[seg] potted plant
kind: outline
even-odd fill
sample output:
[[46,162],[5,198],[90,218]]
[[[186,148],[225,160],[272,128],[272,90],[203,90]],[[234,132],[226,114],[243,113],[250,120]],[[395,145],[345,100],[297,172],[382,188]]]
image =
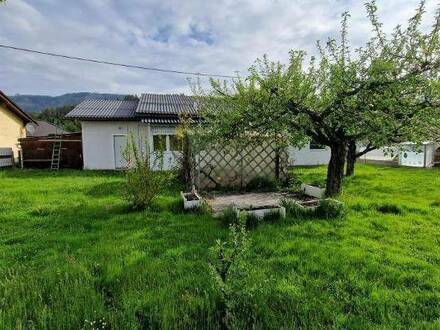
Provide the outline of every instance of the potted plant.
[[197,192],[194,186],[193,185],[191,192],[186,193],[182,192],[181,193],[182,198],[184,203],[184,208],[185,210],[194,208],[199,207],[201,206],[203,201],[199,194]]

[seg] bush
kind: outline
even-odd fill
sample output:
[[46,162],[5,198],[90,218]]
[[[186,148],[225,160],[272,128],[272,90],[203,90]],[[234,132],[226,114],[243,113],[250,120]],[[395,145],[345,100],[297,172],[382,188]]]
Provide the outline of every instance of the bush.
[[327,219],[340,218],[344,216],[344,208],[343,204],[339,201],[332,199],[324,199],[320,200],[316,208],[305,208],[299,204],[295,201],[290,199],[284,199],[280,204],[286,208],[286,213],[292,218],[298,219],[305,218],[318,218]]
[[253,191],[265,192],[277,190],[278,186],[277,182],[274,178],[265,176],[257,176],[250,180],[246,187],[246,190]]
[[291,193],[297,193],[302,192],[301,187],[302,182],[298,175],[292,175],[289,177],[288,186],[288,191]]
[[315,216],[326,219],[340,218],[343,217],[344,213],[344,204],[339,201],[332,199],[328,198],[326,199],[320,200],[318,205],[316,209],[315,210]]
[[248,276],[249,266],[246,262],[248,258],[250,242],[244,225],[230,225],[230,231],[229,240],[225,241],[216,240],[216,244],[211,250],[210,267],[211,273],[215,287],[221,298],[221,302],[219,305],[222,327],[227,329],[234,328],[238,317],[243,309],[243,305],[246,301],[246,287],[244,279]]
[[[124,197],[131,205],[134,209],[138,210],[147,208],[158,194],[169,186],[174,176],[173,172],[167,172],[163,171],[159,172],[155,172],[151,169],[150,162],[150,158],[148,154],[145,155],[137,146],[132,136],[124,152],[124,157],[127,162],[126,179],[124,193]],[[157,158],[162,159],[162,157]]]

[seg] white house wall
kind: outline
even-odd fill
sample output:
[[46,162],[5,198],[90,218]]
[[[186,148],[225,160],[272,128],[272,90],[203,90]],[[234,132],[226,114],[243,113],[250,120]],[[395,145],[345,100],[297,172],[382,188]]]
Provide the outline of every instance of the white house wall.
[[128,137],[133,135],[136,140],[141,141],[147,141],[148,133],[148,125],[137,122],[111,121],[107,122],[103,121],[83,121],[82,126],[83,151],[84,169],[101,169],[110,170],[115,169],[115,161],[114,142],[113,135],[124,135]]
[[[363,160],[369,161],[388,162],[393,162],[398,152],[397,148],[394,148],[391,152],[391,150],[380,149],[376,149],[367,153],[360,158]],[[365,148],[365,147],[361,147],[360,150],[366,149]]]
[[310,145],[306,145],[306,146],[302,148],[290,147],[288,148],[289,158],[289,165],[294,166],[307,166],[320,165],[324,165],[328,164],[331,156],[329,148],[321,149],[310,149]]
[[400,152],[399,164],[403,166],[416,167],[425,167],[429,168],[434,166],[435,151],[438,145],[439,144],[433,143],[427,143],[420,147],[420,150],[415,150],[415,147],[412,145],[407,146],[405,149]]

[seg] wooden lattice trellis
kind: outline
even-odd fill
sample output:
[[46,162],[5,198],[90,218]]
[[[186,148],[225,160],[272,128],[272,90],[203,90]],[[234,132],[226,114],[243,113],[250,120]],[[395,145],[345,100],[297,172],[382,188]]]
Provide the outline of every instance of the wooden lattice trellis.
[[249,146],[245,148],[220,147],[216,146],[199,151],[196,155],[195,167],[196,185],[199,190],[214,189],[224,187],[244,188],[250,181],[256,177],[269,177],[284,181],[288,178],[288,154],[286,148],[277,147],[274,143],[266,142],[256,146]]

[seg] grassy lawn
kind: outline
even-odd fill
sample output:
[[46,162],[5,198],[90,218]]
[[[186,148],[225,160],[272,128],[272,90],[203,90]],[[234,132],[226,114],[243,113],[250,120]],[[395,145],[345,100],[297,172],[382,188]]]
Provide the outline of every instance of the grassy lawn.
[[[0,329],[91,329],[91,321],[105,322],[110,329],[158,328],[219,328],[219,298],[208,270],[209,250],[217,239],[226,237],[229,231],[208,215],[177,214],[173,211],[178,200],[178,186],[160,196],[152,209],[142,212],[131,212],[121,197],[123,177],[118,173],[67,171],[0,171]],[[256,328],[426,328],[440,328],[440,170],[393,168],[358,165],[356,176],[344,182],[344,192],[340,198],[347,205],[347,217],[342,220],[324,220],[290,219],[274,224],[263,224],[251,232],[252,248],[250,276],[261,289],[256,291],[246,312],[255,318]],[[325,167],[294,169],[307,182],[323,181],[325,174]]]

